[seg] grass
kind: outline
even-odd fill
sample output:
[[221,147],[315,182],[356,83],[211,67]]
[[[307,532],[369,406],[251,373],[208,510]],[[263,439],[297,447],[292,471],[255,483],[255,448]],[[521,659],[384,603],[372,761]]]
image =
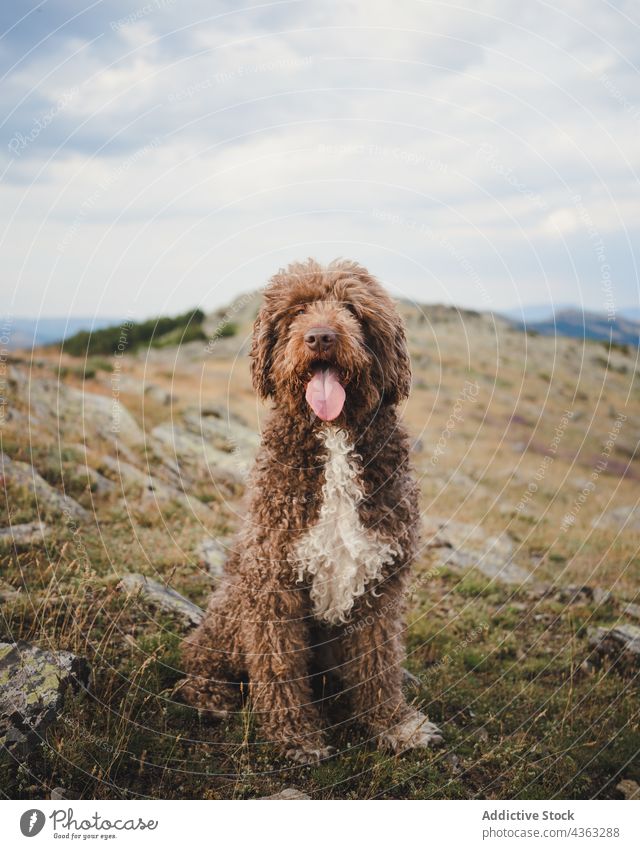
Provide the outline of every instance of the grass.
[[[293,784],[316,798],[530,798],[611,796],[623,765],[625,777],[640,780],[640,769],[634,758],[640,748],[640,723],[637,682],[606,669],[591,677],[578,669],[585,650],[581,632],[594,615],[593,606],[581,605],[570,613],[552,599],[532,602],[522,594],[487,589],[485,578],[444,573],[421,593],[414,604],[408,640],[408,664],[422,679],[415,701],[446,731],[446,749],[391,757],[377,751],[357,728],[340,721],[329,735],[340,754],[315,768],[292,768],[277,759],[269,748],[256,742],[253,719],[247,707],[223,724],[209,724],[175,698],[174,689],[180,678],[179,644],[186,627],[169,614],[154,614],[118,590],[119,547],[128,552],[127,570],[175,574],[175,587],[201,604],[209,591],[208,582],[198,569],[183,562],[176,571],[175,552],[157,528],[137,528],[143,538],[136,550],[124,542],[125,523],[103,527],[117,547],[105,550],[95,531],[83,530],[83,557],[70,533],[59,533],[46,550],[4,555],[1,574],[24,593],[7,618],[5,631],[38,644],[72,651],[87,658],[93,667],[90,689],[69,699],[62,719],[53,725],[26,769],[3,762],[2,785],[21,798],[46,797],[51,786],[63,786],[79,797],[246,798],[267,795]],[[158,555],[151,568],[144,555],[151,547]],[[180,547],[196,536],[183,527]],[[444,619],[438,609],[444,597],[449,611]]]
[[[197,564],[197,548],[205,532],[225,537],[238,526],[239,490],[223,494],[202,479],[189,483],[189,493],[209,503],[212,518],[206,529],[177,502],[152,510],[139,486],[94,498],[77,470],[84,452],[58,443],[50,430],[27,429],[18,414],[0,432],[0,448],[14,458],[32,463],[51,485],[66,491],[99,516],[99,525],[68,526],[53,513],[45,516],[53,530],[46,543],[22,549],[0,548],[0,594],[6,584],[20,594],[4,605],[0,637],[76,652],[92,664],[88,691],[68,695],[64,711],[26,765],[0,761],[0,785],[14,798],[47,798],[56,785],[81,798],[256,798],[292,785],[318,799],[424,798],[615,798],[622,777],[640,782],[640,708],[637,673],[608,668],[589,675],[580,667],[587,654],[587,628],[615,625],[626,602],[638,601],[640,534],[591,524],[601,511],[637,502],[636,455],[625,455],[633,475],[601,474],[566,535],[559,528],[595,466],[615,412],[625,409],[628,419],[619,441],[626,446],[639,412],[636,391],[627,404],[625,375],[580,368],[582,349],[575,341],[560,341],[553,365],[549,360],[550,340],[508,332],[499,339],[503,357],[498,384],[488,372],[473,372],[481,388],[476,402],[463,408],[464,421],[452,431],[436,466],[429,450],[440,437],[473,362],[491,364],[495,340],[468,332],[477,350],[472,358],[444,324],[439,340],[444,372],[436,358],[424,358],[416,378],[422,383],[403,413],[409,427],[425,447],[414,456],[425,516],[446,516],[492,535],[509,534],[517,563],[535,572],[535,581],[557,588],[584,584],[612,590],[614,601],[599,606],[582,596],[571,603],[498,583],[474,569],[436,568],[438,551],[425,552],[415,565],[416,573],[434,576],[419,586],[408,611],[407,666],[420,681],[410,697],[445,731],[446,747],[392,757],[378,751],[356,724],[346,722],[347,707],[340,696],[327,703],[324,717],[337,755],[316,767],[290,767],[259,741],[248,705],[224,723],[211,723],[179,702],[174,690],[181,677],[179,646],[188,629],[182,621],[118,590],[119,577],[126,571],[160,577],[198,604],[205,605],[212,579]],[[148,364],[143,353],[126,358],[127,376],[177,390],[177,408],[145,407],[146,431],[193,405],[226,397],[234,359],[211,358],[194,364],[177,362],[170,348]],[[29,491],[5,481],[0,510],[0,524],[34,521],[38,509]],[[86,382],[87,390],[108,393],[108,375],[97,358],[89,362],[91,377],[81,362],[67,358],[65,380]],[[234,391],[228,396],[234,412],[255,423],[256,404],[245,367],[233,371]],[[567,404],[576,412],[541,480],[536,479]],[[108,445],[89,438],[90,463],[97,470]],[[50,380],[58,367],[53,353],[36,374]],[[527,516],[514,510],[533,480],[539,485],[527,501]],[[150,444],[137,464],[161,464]],[[516,407],[531,425],[507,426]],[[237,325],[229,338],[244,339],[250,327]]]

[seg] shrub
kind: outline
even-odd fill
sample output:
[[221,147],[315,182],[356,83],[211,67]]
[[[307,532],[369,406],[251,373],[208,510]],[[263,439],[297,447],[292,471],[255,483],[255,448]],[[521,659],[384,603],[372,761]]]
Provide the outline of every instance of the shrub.
[[92,331],[80,331],[67,339],[60,345],[66,353],[76,356],[113,355],[133,351],[144,346],[162,345],[161,339],[171,332],[180,331],[177,335],[179,340],[189,341],[193,338],[205,338],[201,326],[205,316],[203,310],[195,309],[174,317],[159,317],[140,322],[124,323]]

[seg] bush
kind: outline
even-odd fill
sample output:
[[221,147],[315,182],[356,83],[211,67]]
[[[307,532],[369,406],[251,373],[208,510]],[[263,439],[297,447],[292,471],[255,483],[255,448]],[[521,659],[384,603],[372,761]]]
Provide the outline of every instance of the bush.
[[217,328],[215,335],[216,338],[223,338],[232,337],[236,335],[239,329],[237,323],[233,322],[226,322]]
[[[143,322],[127,322],[93,331],[80,331],[67,339],[60,345],[63,351],[74,356],[113,355],[135,350],[143,346],[162,346],[162,338],[175,331],[178,341],[190,341],[195,338],[205,338],[201,327],[206,314],[201,310],[195,309],[174,317],[162,317],[150,319]],[[164,344],[173,344],[171,341]]]

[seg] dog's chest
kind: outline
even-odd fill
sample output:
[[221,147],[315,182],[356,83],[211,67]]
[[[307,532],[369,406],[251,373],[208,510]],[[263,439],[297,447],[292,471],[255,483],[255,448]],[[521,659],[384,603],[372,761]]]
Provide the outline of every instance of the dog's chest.
[[326,451],[324,458],[324,483],[320,494],[321,504],[316,523],[303,534],[294,550],[295,566],[300,580],[311,578],[311,597],[316,618],[335,624],[346,621],[356,598],[363,594],[369,582],[380,579],[384,565],[391,563],[400,552],[397,545],[383,539],[374,531],[364,528],[358,515],[358,506],[364,496],[358,459],[345,431],[328,425],[318,433]]

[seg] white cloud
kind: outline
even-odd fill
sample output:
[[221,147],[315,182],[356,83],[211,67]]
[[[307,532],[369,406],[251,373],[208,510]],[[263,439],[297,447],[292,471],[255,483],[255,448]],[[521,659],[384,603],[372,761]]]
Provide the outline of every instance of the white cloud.
[[[6,141],[27,132],[66,90],[78,92],[22,150],[1,149],[5,186],[3,264],[9,270],[13,312],[92,312],[99,295],[100,311],[110,315],[132,300],[141,314],[226,301],[239,289],[255,286],[277,266],[299,256],[355,255],[407,295],[486,307],[487,291],[495,309],[539,297],[548,280],[564,298],[597,307],[601,299],[598,264],[574,196],[580,195],[592,222],[607,243],[620,303],[634,303],[634,239],[637,243],[640,92],[633,66],[640,58],[633,6],[613,7],[575,0],[558,9],[539,3],[521,9],[508,2],[486,2],[468,10],[419,0],[292,3],[212,14],[210,5],[192,0],[187,4],[167,3],[124,24],[117,23],[136,11],[129,3],[114,3],[99,21],[79,18],[26,57],[38,34],[16,33],[24,56],[1,93]],[[399,223],[373,214],[381,209]]]

